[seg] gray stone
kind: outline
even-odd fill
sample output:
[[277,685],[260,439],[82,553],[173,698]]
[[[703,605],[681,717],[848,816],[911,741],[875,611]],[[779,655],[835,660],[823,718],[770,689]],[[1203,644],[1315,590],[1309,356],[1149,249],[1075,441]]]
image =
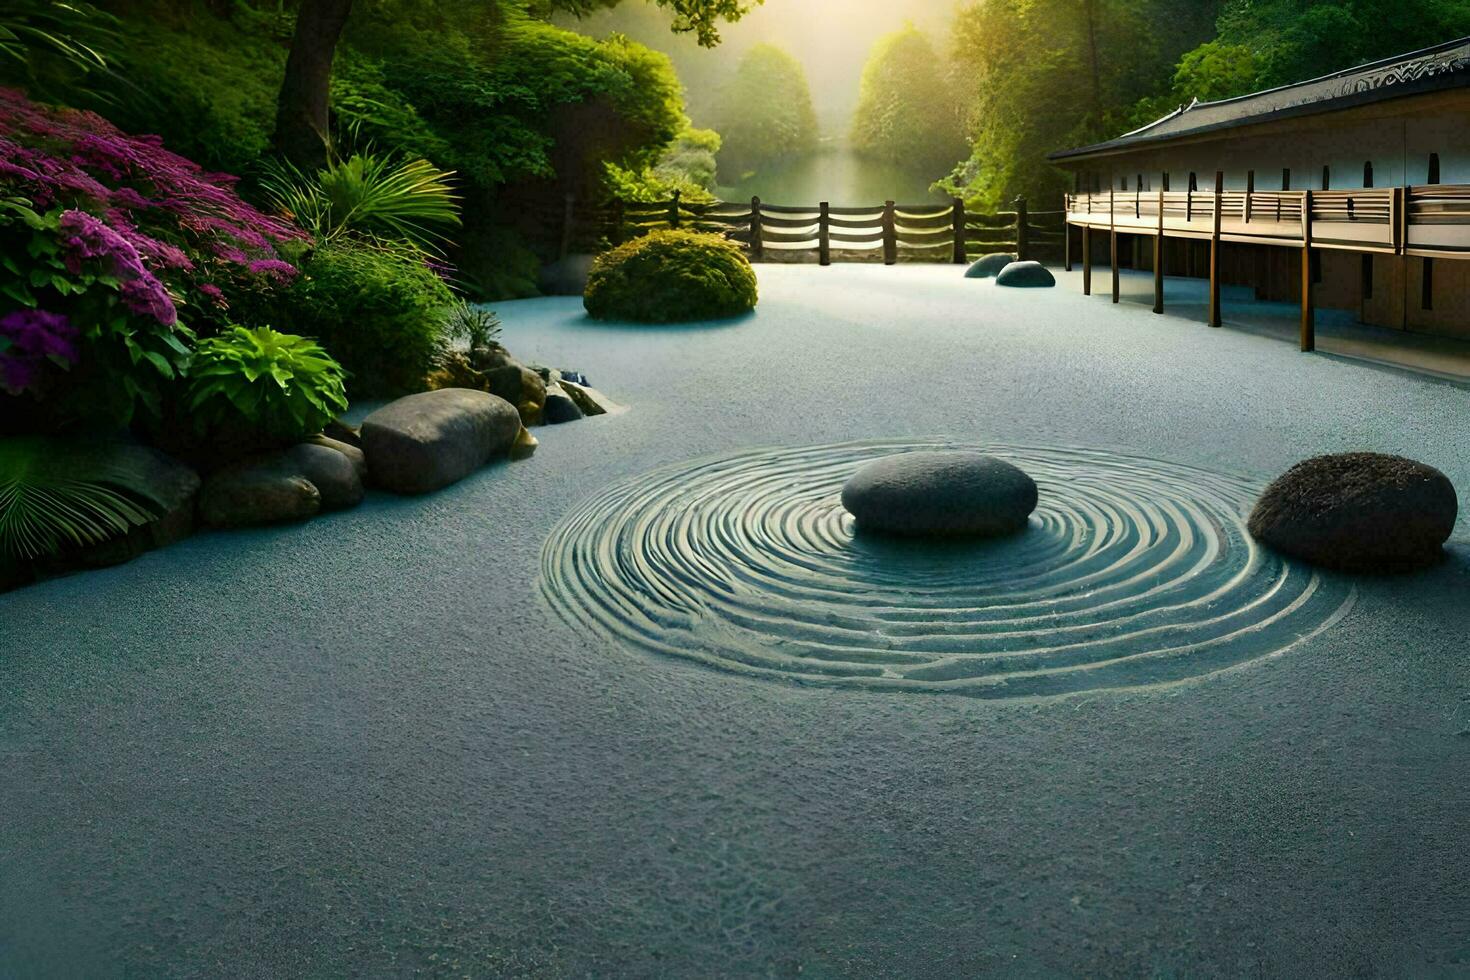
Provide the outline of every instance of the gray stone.
[[978,279],[994,278],[1007,266],[1016,261],[1016,257],[1010,254],[1002,253],[995,253],[984,256],[972,264],[965,273],[965,278]]
[[67,563],[76,567],[103,567],[126,562],[150,550],[165,547],[190,536],[195,530],[195,500],[202,482],[193,469],[163,453],[142,445],[121,443],[108,450],[118,457],[117,466],[131,472],[150,510],[158,511],[158,518],[141,527],[134,527],[121,537],[77,551],[67,557]]
[[214,527],[240,527],[281,523],[305,520],[317,514],[322,506],[321,494],[312,482],[285,463],[281,453],[238,462],[215,472],[205,480],[199,496],[199,515],[204,522]]
[[1439,561],[1457,520],[1458,502],[1454,487],[1445,475],[1433,467],[1398,456],[1369,453],[1351,453],[1316,457],[1298,464],[1267,487],[1252,513],[1248,525],[1250,533],[1265,544],[1284,553],[1322,566],[1348,571],[1395,571],[1424,567]]
[[515,407],[502,398],[484,392],[451,388],[411,395],[395,401],[368,416],[362,426],[363,446],[372,483],[394,493],[415,494],[436,490],[460,480],[498,456],[508,454],[522,426]]
[[998,286],[1027,288],[1043,288],[1056,286],[1056,281],[1052,273],[1038,262],[1028,261],[1024,262],[1014,262],[1005,266],[996,276],[996,282]]
[[577,405],[585,417],[614,413],[621,408],[596,389],[571,382],[564,379],[558,384]]
[[[280,468],[300,474],[316,487],[320,495],[322,511],[354,507],[363,501],[364,493],[363,477],[358,468],[347,454],[336,448],[308,442],[291,447],[281,455]],[[347,449],[362,457],[362,452],[343,445],[342,449]]]
[[367,478],[366,458],[360,447],[348,444],[323,435],[318,435],[306,440],[307,444],[321,446],[338,452],[345,456],[352,464],[358,475],[359,480],[365,482]]
[[516,407],[524,424],[528,426],[540,424],[546,395],[546,384],[536,372],[518,363],[511,364],[486,372],[487,390]]
[[346,423],[339,419],[334,419],[324,427],[322,435],[332,440],[346,444],[361,449],[360,429]]
[[928,451],[898,454],[864,465],[843,487],[841,500],[861,529],[903,535],[963,535],[994,536],[1013,533],[1026,526],[1028,518],[1037,505],[1038,493],[1034,481],[1020,469],[999,459],[972,452]]
[[553,384],[547,387],[543,409],[543,418],[546,423],[555,425],[582,419],[584,414],[574,399],[558,384]]

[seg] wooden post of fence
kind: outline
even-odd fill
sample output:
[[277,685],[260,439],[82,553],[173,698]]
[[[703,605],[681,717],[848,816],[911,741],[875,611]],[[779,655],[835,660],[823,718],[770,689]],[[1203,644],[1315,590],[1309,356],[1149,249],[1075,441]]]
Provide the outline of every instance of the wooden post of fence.
[[668,220],[671,228],[677,230],[680,226],[680,191],[675,190],[671,200]]
[[1116,221],[1115,192],[1111,187],[1109,192],[1110,224],[1109,228],[1110,236],[1110,254],[1112,297],[1112,303],[1116,304],[1120,303],[1120,277],[1118,239]]
[[1027,261],[1029,253],[1029,218],[1027,202],[1024,197],[1018,197],[1015,201],[1017,229],[1017,261]]
[[1162,315],[1164,311],[1164,277],[1163,273],[1164,253],[1164,212],[1165,202],[1164,193],[1162,189],[1158,194],[1158,213],[1157,228],[1153,246],[1154,300],[1153,313]]
[[894,201],[890,200],[885,202],[882,220],[882,229],[884,260],[884,265],[893,265],[897,263],[896,205]]
[[819,220],[819,265],[824,266],[830,266],[831,262],[830,233],[830,202],[822,201],[819,206],[820,211]]
[[1315,348],[1315,329],[1314,288],[1312,280],[1312,199],[1311,190],[1303,191],[1302,210],[1302,223],[1303,245],[1301,256],[1301,305],[1300,350],[1304,352],[1312,352]]
[[955,196],[952,203],[952,226],[954,235],[953,264],[968,264],[966,236],[967,232],[967,218],[963,199]]
[[1220,255],[1221,244],[1223,172],[1216,172],[1213,202],[1212,232],[1210,245],[1209,310],[1209,326],[1215,328],[1222,326],[1221,310]]
[[568,193],[564,199],[564,209],[562,233],[559,248],[559,259],[564,260],[570,254],[574,232],[575,218],[575,195]]
[[619,198],[614,201],[613,214],[613,223],[611,241],[614,246],[623,244],[625,239],[626,205],[623,199]]
[[751,202],[750,231],[750,246],[752,257],[759,259],[763,257],[764,252],[763,245],[763,233],[761,213],[761,199],[757,196],[753,196]]

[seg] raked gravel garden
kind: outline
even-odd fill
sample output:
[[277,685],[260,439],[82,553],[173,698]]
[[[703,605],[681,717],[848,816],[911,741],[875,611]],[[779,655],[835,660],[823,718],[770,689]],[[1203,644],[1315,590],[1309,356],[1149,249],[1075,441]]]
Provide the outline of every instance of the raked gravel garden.
[[[1278,555],[1243,530],[1256,495],[1303,458],[1354,450],[1403,455],[1438,469],[1462,495],[1470,488],[1470,400],[1462,387],[1081,296],[1067,275],[1056,289],[1008,290],[949,266],[760,266],[756,312],[693,324],[648,326],[588,318],[578,297],[498,303],[504,347],[611,395],[613,412],[539,429],[534,457],[477,468],[433,495],[369,492],[361,505],[302,523],[203,532],[114,568],[46,580],[0,597],[0,974],[22,976],[619,974],[940,975],[1459,975],[1470,966],[1470,525],[1460,518],[1439,563],[1401,575],[1337,572]],[[1026,533],[999,541],[929,544],[865,537],[841,508],[842,484],[865,463],[908,450],[985,453],[1030,474],[1039,490]]]

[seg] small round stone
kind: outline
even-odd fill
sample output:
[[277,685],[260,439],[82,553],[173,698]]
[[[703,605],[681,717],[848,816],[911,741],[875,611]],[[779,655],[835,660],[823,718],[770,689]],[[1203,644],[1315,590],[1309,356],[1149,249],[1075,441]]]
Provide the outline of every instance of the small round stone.
[[1443,473],[1432,467],[1403,457],[1371,453],[1350,453],[1317,457],[1298,464],[1266,488],[1247,523],[1250,533],[1265,544],[1284,553],[1323,566],[1348,571],[1391,571],[1424,567],[1440,560],[1457,518],[1458,502],[1453,485]]
[[969,266],[965,274],[965,278],[980,279],[994,278],[1007,266],[1016,261],[1016,257],[1010,254],[1000,253],[993,253],[982,257]]
[[929,451],[898,454],[865,465],[847,481],[842,492],[842,502],[862,530],[904,535],[961,535],[996,536],[1014,533],[1025,526],[1039,499],[1036,484],[1026,473],[1009,463],[980,453]]
[[1044,288],[1056,286],[1056,281],[1052,273],[1038,262],[1032,261],[1010,263],[997,274],[996,281],[998,286],[1028,288]]

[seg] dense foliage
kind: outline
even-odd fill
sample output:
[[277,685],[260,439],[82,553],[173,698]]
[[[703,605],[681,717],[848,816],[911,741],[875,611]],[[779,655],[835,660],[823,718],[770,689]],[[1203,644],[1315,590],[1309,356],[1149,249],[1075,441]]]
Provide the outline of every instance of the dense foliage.
[[961,78],[966,79],[972,154],[942,186],[983,206],[994,208],[1021,194],[1035,200],[1054,200],[1067,186],[1063,173],[1046,162],[1047,153],[1108,138],[1152,121],[1194,100],[1217,100],[1311,78],[1470,34],[1470,0],[970,0],[957,17],[953,47]]
[[947,174],[966,152],[959,101],[948,67],[935,51],[927,36],[911,26],[882,39],[875,47],[864,70],[858,104],[851,129],[851,144],[859,153],[892,163],[909,165],[938,179]]
[[753,309],[757,301],[757,279],[741,247],[716,236],[683,231],[658,231],[601,254],[594,263],[583,301],[591,317],[649,323],[665,323],[730,317]]
[[449,182],[453,175],[438,169],[424,159],[399,161],[383,154],[355,153],[344,159],[335,160],[311,175],[285,162],[272,165],[263,181],[263,194],[278,212],[289,215],[321,245],[349,234],[409,242],[424,247],[435,247],[443,240],[443,228],[460,226],[458,199]]
[[252,329],[237,326],[218,336],[200,342],[190,369],[189,408],[197,428],[203,432],[246,432],[285,445],[317,432],[348,407],[341,367],[313,342],[264,327]]
[[348,371],[347,387],[354,397],[395,396],[421,389],[440,348],[445,312],[454,300],[448,286],[423,261],[419,254],[369,243],[346,240],[315,250],[286,294],[275,322],[297,334],[316,339]]
[[164,149],[156,139],[127,136],[93,113],[40,107],[13,90],[0,90],[0,243],[0,292],[12,308],[0,320],[0,378],[10,399],[0,426],[9,431],[64,427],[73,423],[126,424],[139,406],[157,414],[164,386],[186,365],[192,333],[183,320],[204,331],[220,320],[236,298],[252,302],[289,281],[297,272],[277,249],[303,240],[301,231],[244,203],[229,182]]
[[610,196],[625,201],[650,202],[668,201],[677,192],[683,200],[693,202],[714,201],[718,167],[717,156],[722,144],[722,137],[715,131],[686,127],[653,166],[637,171],[611,164],[607,165],[607,189]]
[[799,62],[783,49],[764,43],[749,50],[729,83],[715,112],[715,126],[724,141],[719,157],[721,179],[731,183],[762,167],[811,153],[817,146],[818,126],[805,74]]

